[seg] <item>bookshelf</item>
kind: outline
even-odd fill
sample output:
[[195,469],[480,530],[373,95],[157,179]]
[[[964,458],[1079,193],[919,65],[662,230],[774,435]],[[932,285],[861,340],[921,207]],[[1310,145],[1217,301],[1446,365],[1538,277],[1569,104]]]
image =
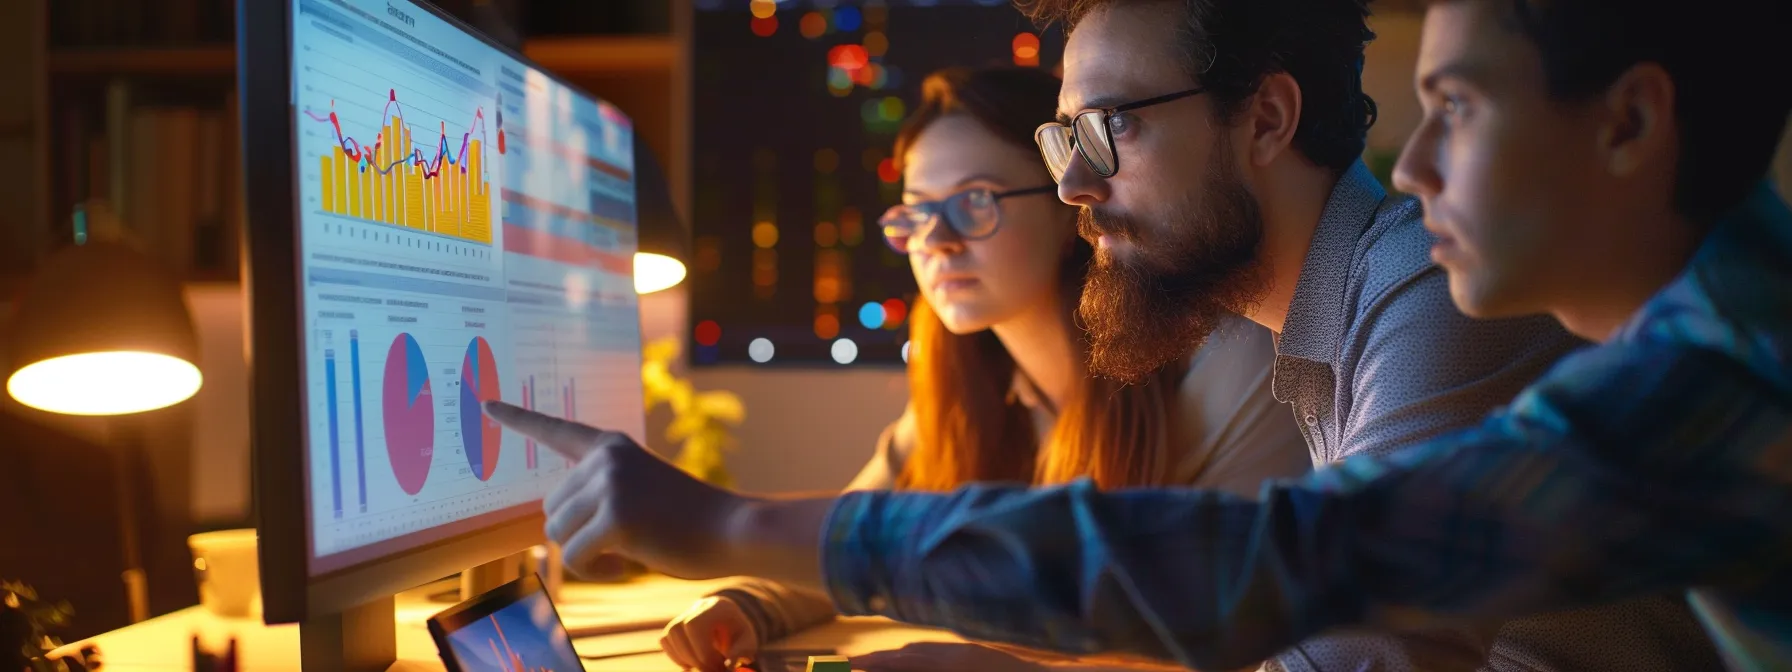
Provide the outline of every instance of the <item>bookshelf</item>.
[[[28,77],[29,112],[9,115],[0,110],[0,137],[26,140],[32,208],[0,223],[13,254],[0,268],[0,297],[12,296],[40,258],[68,240],[74,204],[98,197],[123,206],[125,224],[147,251],[169,262],[191,283],[238,282],[239,194],[235,99],[236,57],[234,44],[213,42],[175,46],[59,46],[42,37],[51,21],[54,0],[36,0],[0,13],[9,28],[0,28],[0,42],[11,36],[32,50],[19,69]],[[525,41],[524,54],[549,71],[629,112],[678,185],[683,179],[684,115],[680,94],[683,51],[673,34],[536,37]],[[142,144],[140,137],[164,139],[169,148],[191,141],[201,146],[199,157],[177,160],[172,167],[130,160],[147,152],[163,153],[162,147]],[[134,201],[142,213],[145,203],[162,214],[153,218],[129,212]]]

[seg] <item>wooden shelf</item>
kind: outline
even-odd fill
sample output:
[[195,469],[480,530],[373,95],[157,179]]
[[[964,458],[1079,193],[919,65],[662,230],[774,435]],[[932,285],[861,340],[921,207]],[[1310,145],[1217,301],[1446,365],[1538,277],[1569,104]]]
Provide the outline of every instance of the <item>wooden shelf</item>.
[[[677,53],[676,41],[668,35],[645,35],[639,36],[571,37],[534,39],[525,43],[524,54],[548,70],[565,77],[669,74],[673,69]],[[52,75],[87,76],[142,75],[182,76],[231,75],[235,71],[234,46],[220,45],[206,47],[57,49],[48,53],[49,69]]]
[[563,77],[602,75],[627,75],[670,74],[675,66],[678,44],[671,36],[649,36],[631,36],[560,38],[538,38],[525,43],[524,54],[544,68]]
[[49,70],[52,75],[226,75],[234,72],[234,49],[226,46],[168,48],[106,48],[53,50],[48,54]]

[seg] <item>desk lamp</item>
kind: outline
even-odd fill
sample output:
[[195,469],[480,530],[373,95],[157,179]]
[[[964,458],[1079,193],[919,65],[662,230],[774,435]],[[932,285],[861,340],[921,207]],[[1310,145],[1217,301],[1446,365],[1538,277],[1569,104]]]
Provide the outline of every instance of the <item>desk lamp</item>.
[[[124,244],[89,240],[65,247],[42,262],[19,298],[6,341],[7,392],[22,405],[54,413],[87,416],[115,416],[135,414],[170,406],[193,396],[203,384],[198,362],[198,341],[179,281],[158,265]],[[133,435],[113,442],[125,444],[118,483],[127,594],[132,621],[147,618],[147,587],[140,556],[133,479],[142,472],[139,443]]]

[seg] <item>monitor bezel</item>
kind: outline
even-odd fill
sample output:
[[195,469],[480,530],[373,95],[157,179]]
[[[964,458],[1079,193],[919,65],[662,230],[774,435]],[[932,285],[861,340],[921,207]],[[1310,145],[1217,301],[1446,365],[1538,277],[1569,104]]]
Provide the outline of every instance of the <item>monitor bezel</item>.
[[[244,191],[243,284],[247,310],[247,357],[251,380],[251,459],[264,621],[269,624],[302,622],[317,615],[340,613],[544,542],[544,517],[538,509],[521,517],[317,575],[309,573],[312,559],[304,388],[303,333],[296,167],[297,143],[296,112],[291,97],[292,0],[238,0],[236,45]],[[574,92],[594,100],[602,100],[425,0],[411,0],[416,6]]]

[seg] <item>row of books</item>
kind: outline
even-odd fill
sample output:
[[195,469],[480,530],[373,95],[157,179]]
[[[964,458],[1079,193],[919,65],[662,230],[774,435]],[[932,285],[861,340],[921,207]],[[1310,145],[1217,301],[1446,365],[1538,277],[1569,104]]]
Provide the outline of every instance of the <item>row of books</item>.
[[61,47],[180,45],[228,43],[234,38],[234,13],[236,0],[43,0],[47,3],[51,44]]
[[70,122],[60,163],[66,168],[70,189],[66,212],[77,202],[85,203],[113,217],[127,239],[183,277],[210,276],[233,273],[237,268],[242,212],[238,118],[234,91],[221,97],[215,105],[174,105],[133,101],[130,83],[114,82],[107,91],[104,127]]

